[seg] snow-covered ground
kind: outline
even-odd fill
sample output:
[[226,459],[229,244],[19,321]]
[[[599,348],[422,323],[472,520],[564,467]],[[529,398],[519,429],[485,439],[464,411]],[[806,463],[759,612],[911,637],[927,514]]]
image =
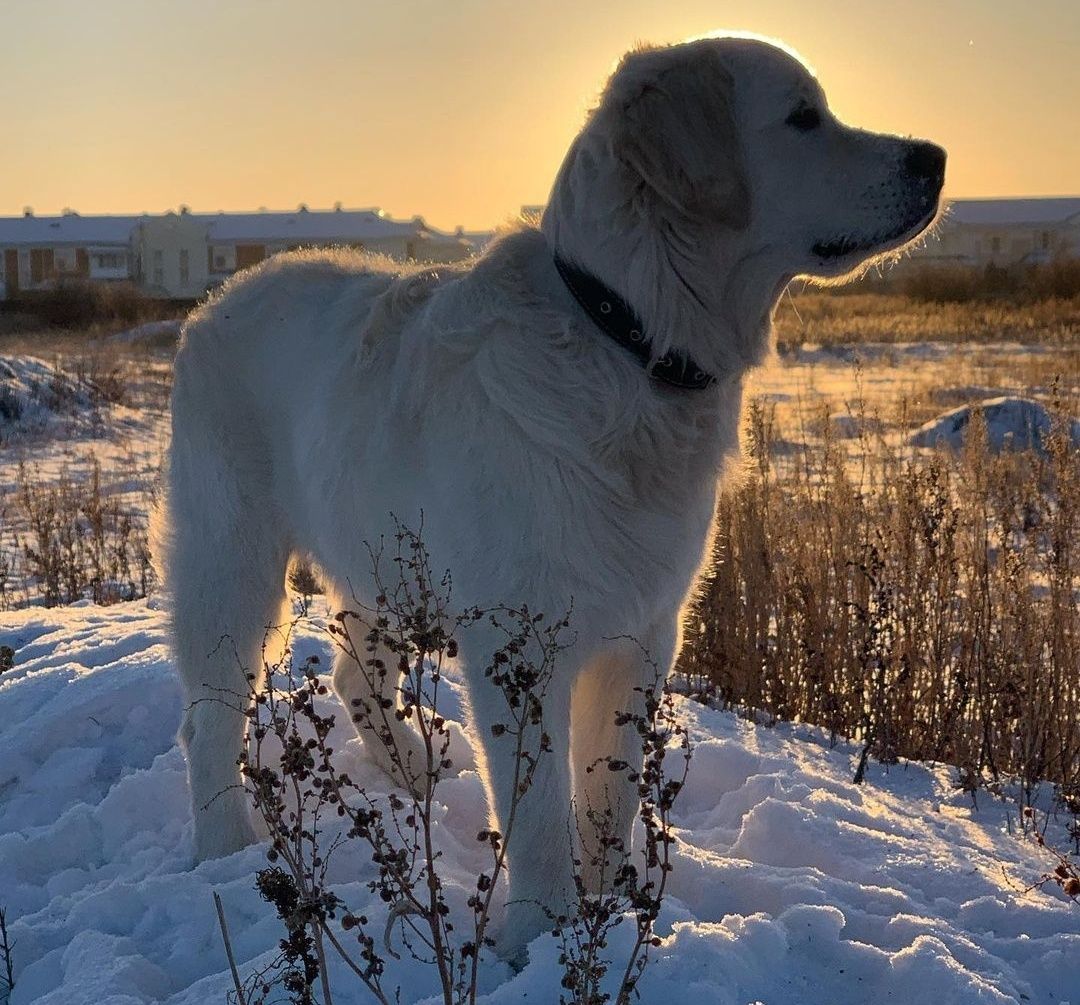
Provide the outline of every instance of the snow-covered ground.
[[[803,438],[819,433],[817,420],[822,412],[830,416],[840,439],[850,435],[852,417],[859,418],[858,426],[899,446],[916,427],[950,409],[1002,396],[1021,396],[1046,403],[1053,399],[1074,407],[1080,395],[1080,362],[1073,346],[917,342],[913,343],[868,343],[820,348],[807,346],[787,353],[750,376],[747,393],[776,406],[780,426],[785,437]],[[1026,433],[1025,416],[1016,416],[1016,434]]]
[[167,440],[168,428],[167,396],[171,380],[171,361],[166,354],[108,355],[98,364],[113,378],[123,382],[123,400],[105,400],[92,387],[93,369],[84,360],[11,355],[0,357],[0,568],[5,574],[0,581],[0,607],[41,602],[25,558],[25,546],[35,538],[28,525],[22,489],[24,481],[37,488],[87,481],[96,464],[104,502],[115,498],[139,532],[145,528]]
[[[685,702],[697,745],[688,786],[678,806],[679,844],[675,873],[660,928],[664,939],[640,989],[645,1003],[691,1002],[703,1005],[856,1005],[895,1001],[906,1005],[1026,1002],[1080,1005],[1080,909],[1057,890],[1019,892],[1055,863],[1016,832],[1014,809],[982,793],[977,808],[951,784],[949,771],[918,765],[872,766],[866,785],[850,785],[856,752],[802,728],[765,728]],[[181,698],[167,643],[163,598],[106,608],[28,609],[0,614],[0,644],[15,649],[15,667],[0,674],[0,907],[6,908],[13,939],[16,985],[10,1005],[223,1004],[231,986],[211,895],[221,893],[242,976],[274,956],[281,926],[254,889],[254,873],[265,864],[265,846],[256,846],[225,860],[194,865],[184,762],[174,740]],[[818,436],[813,417],[824,414],[840,439],[868,430],[901,444],[924,420],[959,404],[1019,392],[1046,401],[1051,373],[1066,373],[1065,398],[1076,393],[1076,363],[1060,350],[1006,346],[919,346],[860,346],[857,370],[849,351],[803,349],[755,376],[749,390],[776,404],[783,436]],[[166,435],[168,359],[146,356],[130,367],[131,404],[95,407],[93,422],[40,414],[30,382],[52,380],[43,363],[9,361],[11,393],[26,397],[30,422],[0,443],[0,490],[12,495],[21,459],[42,483],[85,472],[96,455],[107,487],[144,514]],[[442,836],[447,876],[467,885],[481,866],[474,837],[486,818],[482,786],[460,737],[454,760],[464,771],[443,786]],[[546,936],[532,945],[529,965],[518,975],[496,960],[486,962],[482,976],[488,1005],[559,1001],[558,945]],[[352,910],[384,917],[365,885],[373,867],[363,854],[338,855],[332,876]],[[435,1001],[435,975],[413,962],[391,963],[387,986],[401,985],[401,1002]],[[386,783],[366,762],[358,740],[336,741],[353,774],[381,793]],[[319,619],[300,627],[299,656],[328,648]],[[336,970],[335,1002],[365,1001]],[[627,925],[614,938],[610,956],[618,961],[629,933]],[[904,394],[917,406],[909,415],[895,408]],[[1049,835],[1064,847],[1063,826],[1052,821]],[[78,388],[64,400],[82,407]]]
[[[697,741],[688,786],[679,801],[677,864],[660,926],[664,938],[640,988],[644,1003],[694,1002],[704,1005],[794,1005],[1080,1003],[1080,909],[1056,891],[1020,893],[1053,862],[1009,828],[1010,809],[983,794],[977,809],[951,785],[948,771],[918,765],[872,766],[864,786],[850,784],[856,750],[829,746],[809,729],[759,727],[730,715],[679,702]],[[265,864],[265,846],[255,846],[224,860],[195,865],[183,758],[173,739],[181,709],[178,682],[172,670],[163,605],[155,599],[103,609],[88,606],[0,614],[0,643],[15,648],[15,668],[0,675],[0,894],[16,945],[14,1005],[223,1004],[231,986],[211,894],[221,893],[242,975],[273,956],[281,926],[253,888],[254,872]],[[441,829],[446,875],[466,883],[479,864],[475,835],[485,818],[483,788],[460,741],[453,754],[462,774],[444,783]],[[518,975],[494,959],[483,965],[483,981],[488,1005],[559,1001],[557,942],[545,935],[530,946],[530,962]],[[360,851],[339,854],[331,875],[352,910],[385,917],[365,885],[373,866]],[[390,962],[386,985],[401,986],[401,1002],[436,1001],[435,975],[416,962]],[[348,769],[378,792],[386,785],[365,761],[362,744],[343,733],[337,746]],[[299,657],[328,648],[321,618],[302,622],[295,646]],[[335,1002],[365,1002],[339,967],[333,969]],[[613,941],[610,954],[618,960],[629,932],[625,925]]]

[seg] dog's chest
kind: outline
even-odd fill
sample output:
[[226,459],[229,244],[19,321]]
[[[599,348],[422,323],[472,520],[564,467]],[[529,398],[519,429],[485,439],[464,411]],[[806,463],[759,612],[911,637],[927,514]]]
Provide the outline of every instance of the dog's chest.
[[583,464],[561,455],[533,456],[528,467],[511,474],[498,470],[497,480],[478,495],[497,504],[485,507],[472,529],[484,539],[489,582],[501,581],[506,596],[525,597],[544,610],[563,610],[571,605],[583,621],[604,624],[607,635],[639,631],[642,623],[670,615],[681,605],[705,556],[715,509],[718,464],[676,465],[667,473],[653,469],[647,477],[626,465],[616,472]]

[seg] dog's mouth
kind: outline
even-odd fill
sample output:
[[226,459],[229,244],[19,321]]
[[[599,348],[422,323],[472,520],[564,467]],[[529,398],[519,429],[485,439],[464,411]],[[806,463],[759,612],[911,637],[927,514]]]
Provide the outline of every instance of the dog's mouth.
[[812,253],[821,260],[831,262],[856,256],[866,256],[887,252],[903,245],[926,229],[937,215],[938,201],[936,197],[922,201],[917,214],[911,217],[895,228],[872,235],[840,235],[816,242],[812,247]]

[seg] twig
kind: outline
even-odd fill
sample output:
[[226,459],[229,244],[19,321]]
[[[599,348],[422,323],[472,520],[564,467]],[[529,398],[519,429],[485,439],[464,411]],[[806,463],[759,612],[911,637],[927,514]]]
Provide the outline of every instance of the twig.
[[12,951],[14,943],[10,943],[6,923],[6,911],[0,907],[0,954],[3,960],[5,971],[4,981],[6,985],[5,996],[5,1002],[9,999],[14,987]]
[[401,918],[410,914],[424,916],[424,912],[418,907],[404,900],[400,900],[389,910],[384,932],[383,942],[385,950],[395,959],[400,959],[400,955],[392,949],[391,938],[393,925]]
[[213,891],[213,896],[226,953],[239,1005],[247,1005],[243,989],[234,957],[221,899],[217,891]]

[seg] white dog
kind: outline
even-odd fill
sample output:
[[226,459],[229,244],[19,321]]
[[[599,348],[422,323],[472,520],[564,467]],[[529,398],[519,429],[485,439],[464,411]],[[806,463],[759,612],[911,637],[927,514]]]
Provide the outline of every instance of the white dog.
[[[474,264],[419,271],[355,253],[302,252],[281,256],[239,277],[188,321],[176,364],[167,506],[159,546],[175,603],[176,656],[189,703],[179,735],[188,757],[199,858],[230,854],[254,839],[236,766],[245,720],[213,697],[248,686],[232,652],[214,646],[228,634],[249,666],[258,666],[265,627],[283,620],[284,576],[291,554],[311,554],[340,594],[351,588],[369,603],[370,543],[393,531],[391,514],[422,530],[435,567],[453,570],[456,596],[480,605],[522,604],[557,617],[571,608],[576,642],[559,663],[543,709],[551,745],[521,806],[509,853],[509,907],[499,951],[518,954],[571,892],[571,807],[608,800],[613,773],[582,770],[600,757],[640,758],[636,735],[615,725],[616,712],[633,709],[646,669],[635,644],[611,640],[633,636],[667,669],[679,648],[681,612],[708,553],[719,479],[737,452],[742,380],[770,351],[771,314],[779,295],[795,274],[835,278],[907,243],[935,218],[946,153],[933,144],[854,130],[831,116],[815,77],[786,50],[746,37],[718,37],[632,52],[622,60],[562,164],[539,229],[525,224],[500,237]],[[506,716],[503,699],[481,672],[499,640],[479,626],[462,641],[473,724],[496,822],[510,800],[513,760],[489,726]],[[333,677],[346,706],[364,690],[356,667],[341,661]],[[628,835],[636,808],[633,790],[614,801],[620,832]],[[399,744],[414,750],[416,738],[402,723]]]

